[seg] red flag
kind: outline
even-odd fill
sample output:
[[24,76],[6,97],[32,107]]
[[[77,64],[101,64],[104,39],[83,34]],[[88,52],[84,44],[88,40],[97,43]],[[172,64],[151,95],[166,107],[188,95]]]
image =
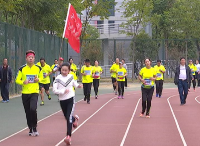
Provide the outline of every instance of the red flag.
[[64,32],[63,33],[63,38],[68,38],[69,43],[72,48],[78,53],[80,52],[80,40],[79,38],[81,34],[82,29],[82,25],[81,21],[77,15],[76,11],[72,5],[70,3],[69,5],[68,12],[65,24]]

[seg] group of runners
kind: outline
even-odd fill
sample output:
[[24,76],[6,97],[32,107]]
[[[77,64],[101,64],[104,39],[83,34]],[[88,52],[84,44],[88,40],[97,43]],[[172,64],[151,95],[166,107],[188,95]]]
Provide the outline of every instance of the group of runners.
[[[72,128],[76,128],[78,126],[78,122],[79,118],[78,115],[73,116],[74,109],[75,105],[75,88],[82,88],[83,86],[84,101],[87,101],[87,104],[91,104],[90,103],[91,88],[93,83],[95,95],[95,99],[98,99],[98,90],[100,81],[100,77],[103,72],[102,68],[98,64],[97,59],[94,63],[94,66],[91,66],[89,58],[85,60],[80,72],[82,76],[82,84],[78,84],[77,79],[78,79],[76,74],[77,70],[76,66],[73,62],[72,58],[69,59],[69,62],[64,62],[64,58],[60,57],[59,60],[55,59],[54,63],[51,67],[46,63],[44,58],[40,58],[40,61],[35,65],[35,52],[31,50],[26,52],[26,64],[20,67],[18,73],[16,77],[16,83],[22,86],[22,101],[24,108],[29,129],[29,136],[38,136],[39,134],[37,130],[37,107],[38,97],[40,93],[41,99],[41,106],[45,105],[44,104],[44,93],[46,93],[50,101],[51,97],[49,92],[50,82],[50,75],[53,74],[53,90],[54,94],[58,95],[58,99],[64,116],[67,122],[67,132],[66,137],[64,140],[66,144],[71,145],[71,140]],[[139,79],[142,83],[141,87],[142,95],[142,110],[139,117],[142,117],[145,113],[147,118],[150,118],[150,111],[152,98],[154,91],[154,85],[156,85],[156,97],[162,98],[163,82],[164,78],[165,68],[161,63],[161,60],[157,60],[157,64],[153,68],[151,65],[152,61],[148,58],[144,60],[145,66],[140,71],[139,75]],[[192,80],[194,91],[196,84],[195,78],[199,79],[200,69],[200,65],[197,60],[195,66],[190,59],[188,67],[184,58],[180,58],[180,66],[177,67],[175,75],[175,82],[178,86],[181,100],[181,105],[185,104],[187,95]],[[120,62],[118,57],[116,58],[116,62],[111,66],[110,71],[114,90],[116,95],[118,95],[118,99],[124,99],[124,87],[127,87],[127,66],[124,59]],[[198,86],[200,85],[198,79]],[[184,83],[189,83],[187,85]]]

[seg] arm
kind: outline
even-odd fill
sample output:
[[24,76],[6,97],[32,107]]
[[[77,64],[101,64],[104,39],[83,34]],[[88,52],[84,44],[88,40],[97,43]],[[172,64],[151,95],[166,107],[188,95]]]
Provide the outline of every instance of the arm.
[[9,68],[9,73],[8,73],[10,80],[9,82],[12,82],[12,71],[10,67]]
[[[35,78],[35,82],[39,82],[43,80],[43,73],[41,69],[40,71],[38,77]],[[37,81],[37,79],[38,79],[38,80]]]
[[73,87],[78,88],[82,88],[82,84],[78,84],[77,82],[73,80]]
[[19,69],[17,76],[16,77],[16,81],[15,79],[16,84],[23,85],[24,80],[23,82],[22,79],[22,73]]
[[81,69],[81,73],[84,77],[86,74],[84,72],[84,67],[82,67]]
[[140,75],[138,77],[140,81],[144,84],[145,84],[145,80],[141,78],[143,77]]
[[53,84],[53,93],[56,94],[64,94],[65,93],[65,89],[59,90],[58,88],[58,84],[56,80],[55,80]]

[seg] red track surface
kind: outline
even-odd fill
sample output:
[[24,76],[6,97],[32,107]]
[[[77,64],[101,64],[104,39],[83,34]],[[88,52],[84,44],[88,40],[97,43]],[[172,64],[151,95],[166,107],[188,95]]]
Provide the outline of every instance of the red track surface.
[[[139,114],[141,110],[141,101],[136,109],[136,114],[133,119],[126,138],[124,136],[138,101],[141,95],[140,91],[128,92],[125,93],[125,99],[116,99],[113,94],[102,95],[98,100],[92,99],[90,105],[88,105],[83,101],[76,104],[75,110],[75,114],[78,114],[80,118],[79,124],[84,123],[72,134],[72,146],[119,146],[120,144],[126,146],[180,146],[184,145],[182,140],[186,141],[185,146],[195,146],[199,145],[200,125],[200,118],[199,114],[200,108],[200,104],[195,101],[195,97],[199,95],[200,92],[190,92],[185,106],[181,106],[177,89],[164,89],[162,98],[153,97],[151,112],[151,119],[144,118],[140,118]],[[18,146],[54,146],[60,142],[65,137],[66,131],[66,123],[64,117],[61,112],[60,112],[42,121],[38,124],[38,128],[40,135],[39,137],[28,137],[28,130],[25,130],[1,142],[0,145],[5,146],[9,146],[13,145]],[[183,135],[182,139],[178,130],[167,100],[171,95],[177,95],[170,98],[169,101],[170,103]],[[124,144],[121,144],[123,137],[125,141]],[[59,146],[63,146],[65,145],[62,141]]]

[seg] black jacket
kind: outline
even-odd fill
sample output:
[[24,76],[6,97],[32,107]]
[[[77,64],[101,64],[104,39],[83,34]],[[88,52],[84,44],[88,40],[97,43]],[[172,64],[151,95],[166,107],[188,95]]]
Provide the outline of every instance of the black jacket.
[[[188,65],[184,65],[186,66],[186,74],[188,84],[192,79],[193,77],[191,71],[191,70]],[[176,68],[174,80],[175,85],[179,84],[178,83],[180,72],[180,65]]]
[[[11,66],[8,66],[7,73],[7,81],[9,84],[12,80],[12,71],[10,67]],[[3,66],[1,66],[0,69],[0,78],[2,82],[3,79]]]

